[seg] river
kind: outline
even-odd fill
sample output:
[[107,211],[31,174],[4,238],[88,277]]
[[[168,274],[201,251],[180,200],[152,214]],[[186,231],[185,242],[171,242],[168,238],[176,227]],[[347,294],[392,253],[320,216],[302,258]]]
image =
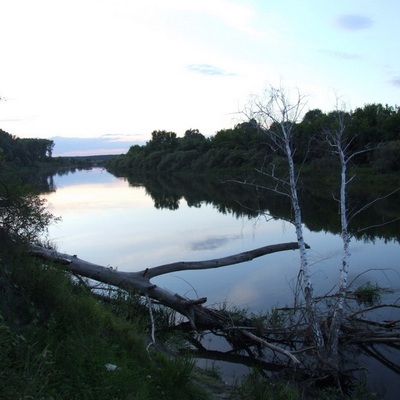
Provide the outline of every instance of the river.
[[[55,190],[44,195],[53,214],[63,219],[49,228],[49,238],[59,251],[77,255],[81,259],[107,266],[111,266],[121,271],[136,271],[176,261],[206,260],[230,255],[270,244],[296,241],[295,232],[292,225],[277,217],[240,215],[217,206],[212,201],[194,201],[188,197],[175,197],[173,207],[160,207],[149,189],[139,182],[132,184],[125,178],[118,178],[99,168],[52,176],[52,184]],[[153,282],[189,298],[208,297],[207,305],[224,304],[257,312],[276,306],[290,305],[293,300],[293,288],[298,274],[299,260],[298,252],[289,251],[266,256],[243,264],[206,271],[188,271],[155,278]],[[349,283],[354,280],[354,288],[367,282],[376,283],[390,290],[384,301],[396,301],[400,292],[400,247],[397,240],[377,237],[352,239]],[[304,234],[306,241],[310,246],[310,259],[312,263],[312,279],[316,295],[323,295],[334,289],[338,283],[342,252],[341,238],[327,229],[311,230],[306,225]],[[393,377],[386,371],[376,384],[380,392],[386,387],[393,386]],[[238,369],[227,369],[226,374],[239,374]],[[219,346],[218,339],[213,344],[210,339],[210,346]]]

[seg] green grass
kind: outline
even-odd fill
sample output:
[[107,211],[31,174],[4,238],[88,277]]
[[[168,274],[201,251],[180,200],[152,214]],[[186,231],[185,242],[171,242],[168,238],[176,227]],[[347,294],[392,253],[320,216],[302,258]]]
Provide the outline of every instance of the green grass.
[[[181,348],[185,337],[171,329],[176,317],[173,312],[155,306],[157,346],[146,347],[151,326],[147,306],[135,295],[127,296],[121,293],[111,303],[101,301],[91,295],[83,285],[73,283],[69,274],[26,255],[20,249],[14,250],[1,241],[0,250],[0,399],[67,399],[71,400],[166,399],[208,399],[205,390],[229,392],[229,388],[220,388],[217,370],[201,372],[190,358],[171,356],[177,349]],[[296,383],[274,381],[254,371],[233,394],[235,399],[300,399],[302,394]],[[269,326],[283,327],[289,315],[284,311],[274,309],[264,315],[253,315],[246,310],[222,308],[230,317],[243,323],[247,321],[262,329],[267,320]],[[356,291],[357,296],[376,296],[376,288],[369,284]],[[326,391],[323,398],[336,399],[336,393]],[[108,363],[116,367],[112,372],[107,369]]]
[[344,395],[339,388],[335,387],[319,388],[321,389],[307,387],[307,383],[303,382],[284,382],[280,380],[263,375],[258,370],[254,370],[246,376],[241,385],[235,390],[241,400],[299,400],[308,399],[341,400],[377,400],[378,398],[375,394],[371,393],[366,390],[365,382],[361,381],[354,389],[350,395]]
[[237,389],[241,399],[246,400],[299,400],[302,398],[301,393],[295,385],[290,383],[284,383],[273,380],[263,376],[256,370],[255,370],[247,376],[243,381],[241,387]]
[[371,306],[379,302],[381,298],[381,294],[384,290],[381,288],[376,284],[374,285],[369,282],[368,282],[363,285],[357,288],[354,292],[355,297],[358,303],[367,305]]
[[[0,266],[0,398],[5,399],[162,399],[206,399],[205,393],[193,383],[194,365],[190,359],[170,357],[156,352],[147,353],[145,341],[149,322],[146,308],[132,298],[118,301],[112,304],[107,304],[95,299],[81,286],[71,283],[70,276],[51,266],[45,266],[31,258],[1,253]],[[106,364],[118,366],[114,371],[107,371]]]

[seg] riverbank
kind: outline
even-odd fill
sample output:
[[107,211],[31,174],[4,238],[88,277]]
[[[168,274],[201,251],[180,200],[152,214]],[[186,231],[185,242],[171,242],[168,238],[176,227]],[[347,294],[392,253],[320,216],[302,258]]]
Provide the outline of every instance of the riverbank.
[[[89,192],[93,192],[93,188],[100,187],[104,189],[104,185],[98,185],[99,182],[97,180],[97,184],[90,188],[87,184],[89,179],[87,179],[91,172],[87,171],[82,171],[83,178],[86,185],[84,186],[78,186],[78,192],[73,192],[76,193],[72,196],[68,196],[75,205],[80,195],[85,199],[88,206],[91,209],[98,215],[99,210],[94,206],[94,202],[88,200],[88,198],[84,195],[86,188]],[[144,307],[143,319],[141,327],[142,330],[139,330],[140,335],[145,344],[147,345],[146,341],[148,337],[149,333],[149,328],[151,325],[148,314],[148,311],[146,307]],[[261,379],[260,377],[256,379],[256,378],[252,377],[251,383],[251,387],[255,390],[255,381],[259,386],[259,393],[265,393],[265,388],[269,388],[271,383],[268,379],[266,380]],[[117,252],[114,253],[110,247],[109,248],[110,243],[109,236],[107,239],[107,245],[103,246],[108,254],[113,254],[113,263]],[[168,324],[158,322],[155,325],[159,328],[158,335],[161,334],[162,337],[164,332],[163,327],[168,326]],[[120,197],[121,193],[120,191],[116,191],[117,189],[115,185],[112,186],[112,191],[110,191],[110,195],[115,199],[115,193],[119,193],[118,197]],[[97,173],[101,176],[108,180],[112,177],[108,174],[101,170],[97,170]],[[72,231],[71,234],[65,237],[78,237],[81,233],[78,228]],[[125,226],[127,221],[127,217],[130,213],[124,211],[123,215],[123,219],[124,223],[122,223],[120,227]],[[39,284],[35,290],[36,293],[35,296],[41,296],[41,292],[45,293]],[[79,218],[79,211],[75,208],[71,209],[73,215]],[[92,320],[92,321],[96,321],[96,319],[102,313],[92,316],[88,315],[88,318]],[[98,246],[98,242],[97,245],[94,245],[92,250],[96,253],[100,252],[99,251]],[[103,195],[94,195],[99,199],[103,199],[103,201],[106,199],[103,192]],[[140,232],[138,236],[143,237],[143,225],[141,225]],[[127,182],[123,180],[115,180],[127,186]],[[196,199],[193,197],[194,191],[189,194],[193,196],[189,198],[193,201],[196,202]],[[158,216],[153,220],[160,220],[160,214],[158,210],[157,214]],[[202,290],[201,292],[208,295],[209,291],[209,286],[206,291]],[[29,277],[30,281],[35,282],[36,280],[35,275],[33,278]],[[36,311],[33,315],[41,315],[41,311]],[[157,336],[157,340],[163,341],[164,343],[164,338]],[[54,323],[58,325],[62,323],[57,319]],[[67,339],[73,344],[74,337]],[[82,255],[80,250],[77,250],[77,255],[78,253],[80,258]],[[109,341],[104,345],[109,346],[113,345]],[[80,221],[80,225],[82,228],[82,215],[81,213]],[[79,322],[72,322],[72,326],[79,324]],[[191,380],[195,379],[195,375],[191,374]],[[76,174],[72,175],[75,181],[77,177]],[[154,230],[151,234],[154,242]],[[121,268],[121,265],[117,260],[115,265],[119,265]],[[56,308],[62,310],[61,306],[57,305]],[[78,364],[81,363],[78,356],[77,360]],[[248,395],[248,398],[256,398],[256,397]],[[136,263],[138,254],[135,252]],[[94,261],[90,256],[87,260]],[[34,303],[38,300],[28,300]],[[21,287],[21,284],[17,282],[16,285]],[[131,194],[127,198],[133,199]],[[76,251],[76,247],[72,245],[72,248]],[[116,361],[113,365],[120,365]],[[219,196],[221,193],[221,188],[219,188]],[[128,224],[131,226],[135,224],[135,221],[133,221],[133,224]],[[196,288],[198,291],[198,285],[196,281]],[[166,248],[167,246],[161,245],[162,248]],[[132,247],[130,247],[130,253],[132,253]],[[85,363],[91,363],[88,359]],[[38,276],[40,268],[36,273]],[[263,287],[265,292],[265,281]],[[37,318],[41,321],[44,320],[41,318]],[[163,260],[165,258],[165,254],[162,257]],[[106,202],[107,205],[112,204],[107,202]],[[143,208],[140,213],[143,214]],[[138,374],[142,373],[140,369]],[[60,188],[64,187],[63,183]],[[121,196],[121,198],[125,198],[125,196]],[[128,203],[132,204],[132,200]],[[84,215],[88,214],[85,211]],[[186,187],[186,184],[182,185]],[[148,222],[151,219],[147,219]],[[130,235],[132,237],[132,231]],[[275,240],[276,238],[276,232],[275,234]],[[14,281],[13,283],[10,285],[14,285]],[[134,348],[133,351],[137,351]],[[247,398],[242,396],[241,398]],[[127,188],[131,191],[132,189]],[[103,217],[104,222],[104,216],[102,213]],[[324,212],[326,215],[326,210]],[[226,229],[226,227],[223,223],[222,225],[224,225]],[[88,245],[86,243],[86,248]],[[28,260],[28,265],[30,262]],[[60,333],[56,335],[61,335]],[[168,340],[166,342],[168,345]],[[145,326],[145,329],[142,327]],[[157,185],[158,187],[161,185]],[[116,229],[112,231],[116,231]],[[204,239],[204,235],[202,238]],[[139,351],[141,351],[139,347]],[[49,360],[52,362],[54,361]],[[100,320],[101,323],[101,317]],[[89,341],[89,339],[86,340]],[[107,176],[104,175],[109,175]],[[78,233],[79,230],[79,235]],[[103,259],[104,261],[104,256]],[[85,287],[80,287],[83,288]],[[137,328],[132,328],[135,329]]]
[[[2,242],[1,250],[0,287],[0,340],[1,344],[0,353],[1,398],[107,399],[204,399],[208,398],[205,390],[195,383],[194,376],[200,376],[195,370],[193,361],[185,357],[172,357],[147,347],[150,325],[147,308],[133,295],[128,298],[115,294],[106,301],[102,301],[90,295],[81,281],[49,264],[44,264],[26,254],[22,248],[4,247]],[[174,339],[164,335],[164,341]],[[155,312],[158,321],[163,317]]]
[[[193,359],[178,352],[179,347],[184,346],[185,337],[165,324],[170,317],[161,310],[153,309],[157,344],[149,346],[151,326],[147,305],[133,295],[129,297],[114,295],[103,301],[90,295],[85,284],[53,266],[34,259],[19,248],[16,253],[12,246],[7,248],[1,246],[0,272],[0,354],[1,398],[86,399],[124,399],[240,400],[247,400],[277,398],[301,399],[305,397],[294,382],[271,380],[255,371],[243,379],[239,386],[231,386],[222,381],[216,369],[203,370],[196,367]],[[330,388],[314,391],[316,398],[343,399],[338,390]],[[352,394],[351,399],[377,399],[360,387]]]

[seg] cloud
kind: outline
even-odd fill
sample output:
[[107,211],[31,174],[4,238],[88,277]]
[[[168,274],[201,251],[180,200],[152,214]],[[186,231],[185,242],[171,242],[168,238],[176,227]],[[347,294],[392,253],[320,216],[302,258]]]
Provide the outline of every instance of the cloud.
[[322,49],[320,50],[318,50],[322,53],[332,57],[345,60],[350,60],[359,59],[362,57],[358,54],[354,53],[348,53],[339,51],[335,51]]
[[196,251],[213,250],[218,248],[224,245],[231,240],[234,240],[239,238],[236,236],[224,236],[222,237],[215,237],[206,239],[202,241],[196,242],[192,244],[192,250]]
[[129,143],[133,141],[138,144],[144,144],[144,143],[142,139],[142,135],[138,134],[105,134],[100,137],[110,142],[129,142]]
[[373,22],[371,18],[360,15],[344,14],[336,18],[336,24],[340,27],[344,29],[353,31],[356,30],[369,29],[373,24]]
[[186,67],[188,71],[197,73],[209,76],[213,76],[217,75],[222,76],[231,76],[236,74],[230,73],[210,64],[191,64]]
[[393,78],[389,81],[391,85],[396,87],[400,87],[400,76],[396,77]]
[[0,122],[20,122],[26,120],[23,118],[8,118],[4,119],[0,119]]
[[261,37],[263,36],[263,32],[256,29],[252,26],[253,21],[257,14],[254,8],[247,4],[241,4],[239,2],[228,0],[200,0],[196,1],[178,0],[171,0],[167,2],[164,0],[159,0],[159,4],[158,7],[164,7],[169,10],[174,7],[175,10],[192,13],[194,15],[204,14],[217,19],[222,23],[236,30],[251,36]]

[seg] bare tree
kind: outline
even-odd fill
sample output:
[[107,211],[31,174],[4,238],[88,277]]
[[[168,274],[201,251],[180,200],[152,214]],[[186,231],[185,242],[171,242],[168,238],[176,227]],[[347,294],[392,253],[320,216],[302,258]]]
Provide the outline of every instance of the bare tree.
[[247,118],[256,120],[266,135],[268,145],[274,153],[285,156],[287,166],[287,176],[283,176],[277,172],[273,163],[268,171],[264,165],[256,171],[271,178],[274,185],[266,188],[289,197],[294,217],[293,221],[300,253],[300,273],[308,317],[313,333],[314,344],[319,349],[324,348],[324,339],[317,319],[314,300],[312,283],[306,243],[304,237],[303,225],[300,201],[298,195],[299,175],[294,160],[296,150],[294,147],[295,127],[301,116],[306,105],[305,97],[297,91],[296,96],[292,102],[288,92],[281,87],[279,88],[269,87],[262,96],[254,96],[244,112]]
[[329,332],[328,347],[328,351],[331,361],[337,362],[340,327],[342,318],[346,295],[350,255],[350,249],[349,249],[351,238],[348,228],[347,188],[348,183],[353,179],[348,177],[348,165],[350,161],[357,153],[349,154],[349,147],[351,142],[346,141],[345,132],[346,127],[345,120],[346,113],[340,110],[336,107],[334,128],[324,130],[326,138],[334,154],[338,156],[340,163],[340,183],[339,208],[341,227],[341,237],[343,245],[342,263],[340,270],[340,279],[339,288],[337,294],[337,300],[332,317],[332,320]]
[[[327,348],[330,361],[334,363],[338,363],[338,353],[340,329],[343,318],[343,314],[348,288],[348,275],[349,271],[351,254],[350,250],[351,236],[349,229],[349,223],[353,217],[370,206],[374,201],[357,210],[350,211],[348,204],[348,186],[356,175],[349,176],[349,167],[354,157],[366,152],[373,150],[373,148],[367,147],[356,150],[351,149],[353,138],[348,138],[346,131],[346,120],[348,115],[343,104],[339,106],[339,98],[336,103],[335,111],[331,114],[334,118],[329,128],[324,128],[323,132],[333,154],[338,158],[340,165],[340,185],[338,201],[341,227],[341,236],[343,247],[339,284],[338,290],[336,296],[337,301],[334,307],[329,332],[328,344]],[[388,196],[399,190],[397,189]]]

